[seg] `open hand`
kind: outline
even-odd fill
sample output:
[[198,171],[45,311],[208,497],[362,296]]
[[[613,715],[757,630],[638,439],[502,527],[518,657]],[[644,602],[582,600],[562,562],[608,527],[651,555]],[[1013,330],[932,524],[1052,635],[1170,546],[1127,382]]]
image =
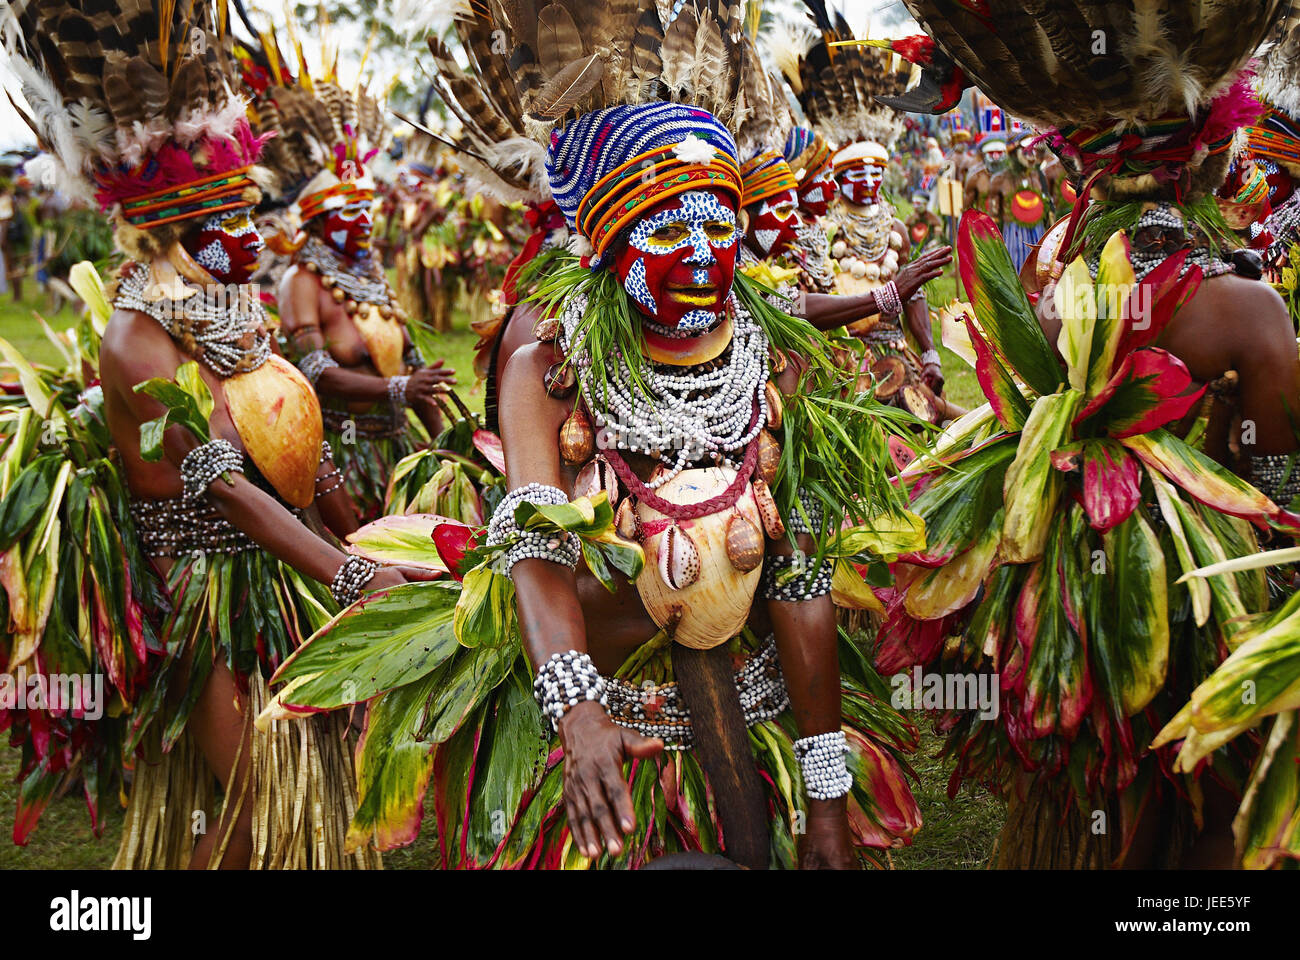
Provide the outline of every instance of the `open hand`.
[[952,247],[944,246],[924,253],[901,268],[894,280],[900,298],[906,302],[926,283],[939,277],[946,266],[952,262]]

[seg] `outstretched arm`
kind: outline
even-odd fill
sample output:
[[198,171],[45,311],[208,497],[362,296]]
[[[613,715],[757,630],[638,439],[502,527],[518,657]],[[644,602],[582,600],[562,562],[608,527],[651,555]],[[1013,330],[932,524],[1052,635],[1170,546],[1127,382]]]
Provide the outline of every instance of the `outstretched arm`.
[[[584,856],[597,857],[603,844],[612,856],[622,853],[624,837],[636,827],[634,809],[622,768],[624,759],[652,756],[663,748],[662,740],[645,738],[612,723],[599,702],[587,700],[567,710],[556,725],[565,754],[564,799],[569,826]],[[532,483],[567,489],[560,462],[558,434],[572,406],[549,396],[542,385],[545,372],[558,358],[551,343],[535,343],[516,351],[504,369],[500,393],[500,417],[509,488],[513,491]],[[575,570],[549,559],[520,559],[511,569],[521,634],[533,668],[540,669],[555,655],[587,654],[585,621],[578,596]]]
[[[808,293],[800,296],[805,312],[804,317],[819,330],[831,330],[850,322],[879,313],[881,309],[881,297],[874,291],[854,296]],[[913,261],[904,264],[894,280],[899,297],[905,304],[926,283],[940,276],[952,259],[951,248],[946,246],[926,252]]]

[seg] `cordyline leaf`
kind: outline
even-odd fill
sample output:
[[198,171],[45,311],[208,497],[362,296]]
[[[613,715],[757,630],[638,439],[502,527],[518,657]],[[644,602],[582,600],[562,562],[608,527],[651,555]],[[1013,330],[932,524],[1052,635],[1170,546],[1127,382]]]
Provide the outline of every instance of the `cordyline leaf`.
[[1123,357],[1136,350],[1155,342],[1173,317],[1195,295],[1204,277],[1200,266],[1193,266],[1184,273],[1182,268],[1188,252],[1183,250],[1165,260],[1145,277],[1133,291],[1126,313],[1134,321],[1126,324],[1117,351],[1117,356]]
[[958,260],[962,280],[980,328],[992,347],[1006,362],[1013,372],[1039,395],[1056,392],[1063,379],[1063,373],[1013,268],[1005,243],[992,218],[982,212],[971,209],[962,214],[958,238]]
[[198,362],[190,361],[178,367],[175,379],[153,378],[133,386],[134,392],[142,393],[160,402],[167,410],[163,416],[140,424],[140,457],[147,462],[159,462],[163,456],[163,439],[165,431],[171,425],[185,426],[200,443],[206,443],[212,438],[208,421],[214,401],[198,370]]
[[1300,778],[1295,775],[1300,766],[1300,713],[1292,712],[1277,715],[1266,742],[1260,753],[1233,824],[1238,856],[1244,869],[1269,869],[1281,866],[1300,855]]
[[462,562],[467,551],[477,547],[473,528],[460,523],[446,522],[434,527],[431,536],[439,557],[444,566],[459,581],[463,579]]
[[1062,393],[1043,396],[1037,400],[1020,436],[1016,456],[1007,470],[1004,481],[1005,515],[1000,553],[1003,560],[1014,563],[1033,561],[1042,555],[1049,528],[1043,520],[1053,515],[1064,484],[1060,473],[1051,466],[1051,453],[1066,439],[1074,414],[1083,398],[1079,391],[1071,389]]
[[365,525],[347,536],[350,552],[378,562],[400,564],[446,573],[449,569],[433,541],[433,533],[439,526],[449,523],[446,518],[433,514],[409,514],[382,517]]
[[1144,435],[1124,438],[1120,441],[1146,464],[1166,476],[1177,486],[1200,502],[1230,515],[1240,517],[1260,527],[1271,524],[1285,530],[1300,531],[1300,517],[1281,508],[1261,492],[1205,455],[1181,442],[1177,437],[1161,428]]
[[[1214,748],[1270,715],[1300,709],[1300,594],[1293,594],[1282,607],[1244,629],[1239,635],[1240,644],[1215,672],[1194,690],[1189,701],[1158,735],[1152,745],[1153,749],[1179,739],[1186,738],[1178,759],[1179,769],[1190,769]],[[1243,690],[1251,690],[1253,697],[1243,697]]]
[[1261,551],[1251,555],[1233,558],[1222,562],[1190,570],[1183,574],[1176,582],[1182,584],[1193,578],[1205,578],[1222,574],[1300,562],[1300,546],[1269,551]]
[[1109,382],[1085,405],[1076,418],[1076,425],[1096,415],[1108,434],[1115,439],[1145,433],[1180,419],[1199,401],[1207,386],[1193,387],[1193,381],[1186,367],[1180,359],[1160,348],[1147,348],[1127,354]]
[[518,631],[513,583],[510,578],[492,570],[490,566],[479,566],[465,573],[460,598],[456,605],[454,620],[455,637],[461,646],[471,648],[498,647],[511,641]]
[[951,470],[942,472],[914,501],[913,508],[925,521],[925,543],[923,549],[901,556],[902,561],[928,567],[939,566],[970,546],[1004,504],[1003,485],[1006,471],[1016,452],[1015,437],[1001,436],[999,440],[969,454],[953,465]]
[[44,419],[49,417],[52,400],[52,395],[42,381],[40,376],[33,367],[13,345],[3,338],[0,338],[0,355],[8,365],[13,367],[17,373],[25,398],[38,417]]
[[1062,321],[1056,346],[1066,362],[1069,386],[1087,394],[1088,389],[1089,362],[1098,314],[1095,283],[1085,261],[1080,257],[1073,261],[1065,270],[1052,292],[1054,309]]
[[426,702],[432,694],[440,673],[435,671],[419,680],[388,691],[367,706],[364,730],[356,750],[357,809],[348,830],[345,849],[350,853],[370,842],[379,850],[386,851],[410,844],[418,835],[424,812],[424,798],[433,768],[433,749],[431,744],[417,740],[415,734]]
[[832,577],[832,599],[836,607],[845,609],[868,610],[883,615],[885,609],[869,585],[851,562],[844,560],[836,560]]
[[868,518],[865,522],[842,529],[832,542],[827,551],[827,556],[846,557],[868,554],[891,562],[901,554],[924,548],[926,540],[925,522],[918,515],[908,510],[902,510],[897,515],[881,514]]
[[459,655],[448,665],[428,700],[420,722],[419,737],[423,740],[437,744],[446,740],[459,729],[470,712],[482,703],[484,698],[504,680],[518,652],[518,643],[460,651]]
[[435,582],[410,583],[370,594],[332,619],[283,663],[270,682],[278,683],[307,677],[291,689],[278,692],[257,722],[290,715],[334,709],[349,704],[363,702],[400,685],[409,684],[432,671],[458,649],[452,623],[458,590],[454,584]]
[[501,438],[493,432],[481,428],[475,430],[472,438],[474,447],[479,451],[494,469],[504,476],[506,469],[506,463]]
[[1010,431],[1016,431],[1022,428],[1029,414],[1029,405],[1021,393],[1013,377],[996,355],[974,325],[969,325],[970,341],[976,355],[975,370],[981,389],[988,400],[995,415],[1004,428]]
[[1094,530],[1104,532],[1124,522],[1140,502],[1141,469],[1137,460],[1115,441],[1106,439],[1088,439],[1052,452],[1051,459],[1053,466],[1064,472],[1079,471],[1081,487],[1078,497]]
[[905,608],[910,616],[922,620],[934,620],[962,610],[976,598],[993,563],[1001,538],[1003,514],[1000,510],[978,533],[976,540],[969,548],[938,568],[926,571],[912,583],[906,591]]
[[1091,646],[1095,660],[1101,665],[1102,683],[1111,697],[1117,699],[1123,716],[1132,716],[1144,708],[1164,686],[1169,654],[1169,633],[1165,559],[1159,540],[1141,511],[1136,512],[1104,537],[1106,564],[1104,573],[1092,572],[1093,582],[1089,587]]
[[[1178,489],[1157,471],[1148,470],[1160,511],[1171,537],[1180,568],[1185,571],[1195,569],[1198,565],[1188,538],[1183,528],[1180,513],[1175,504],[1179,497]],[[1209,584],[1204,580],[1192,580],[1186,584],[1192,603],[1194,621],[1199,628],[1207,623],[1212,611],[1212,602]]]
[[849,748],[846,763],[853,775],[854,784],[861,787],[853,791],[853,804],[859,807],[861,817],[850,813],[850,825],[858,841],[873,847],[886,848],[897,846],[898,842],[910,843],[922,826],[921,811],[896,760],[886,751],[856,730],[844,729]]
[[1135,303],[1131,298],[1137,282],[1131,262],[1127,234],[1118,230],[1109,239],[1103,250],[1097,277],[1096,300],[1097,320],[1093,327],[1088,362],[1085,393],[1090,396],[1110,379],[1118,356],[1120,343],[1127,327],[1140,320],[1129,316],[1128,311]]
[[613,519],[613,511],[606,492],[602,490],[592,496],[579,498],[568,503],[557,505],[535,504],[528,502],[521,503],[515,512],[515,519],[520,529],[541,530],[549,529],[562,530],[588,536],[596,536],[610,527]]

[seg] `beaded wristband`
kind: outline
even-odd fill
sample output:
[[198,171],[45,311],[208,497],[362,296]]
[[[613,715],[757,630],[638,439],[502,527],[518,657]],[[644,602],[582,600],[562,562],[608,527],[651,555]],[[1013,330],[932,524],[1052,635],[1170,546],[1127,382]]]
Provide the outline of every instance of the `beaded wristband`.
[[[833,568],[832,562],[824,560],[815,570],[811,569],[801,570],[803,564],[807,564],[807,557],[801,554],[786,555],[770,555],[765,559],[759,592],[767,600],[790,603],[811,601],[831,592]],[[783,574],[790,569],[802,571],[783,583]]]
[[191,506],[202,499],[211,483],[225,472],[244,472],[243,456],[225,439],[216,439],[190,450],[181,462],[180,471],[183,486],[182,501]]
[[880,314],[886,316],[896,316],[902,312],[903,305],[895,282],[891,280],[883,286],[873,291],[878,309]]
[[387,386],[387,393],[389,402],[394,411],[402,410],[407,404],[406,391],[410,375],[388,377]]
[[332,446],[328,440],[322,439],[320,461],[322,463],[328,460],[332,460]]
[[580,545],[571,534],[519,529],[514,518],[515,510],[524,502],[558,506],[569,502],[569,498],[558,488],[537,483],[530,483],[508,493],[498,505],[488,525],[486,542],[490,547],[501,544],[512,538],[518,539],[506,552],[504,561],[507,576],[516,563],[524,559],[542,559],[575,569],[581,552]]
[[376,563],[358,555],[349,555],[337,570],[330,587],[332,596],[340,608],[345,608],[356,602],[360,597],[362,588],[374,575],[378,567]]
[[564,653],[555,653],[538,668],[533,687],[534,695],[544,715],[550,719],[553,728],[558,729],[558,722],[574,707],[583,702],[597,700],[604,709],[607,705],[605,680],[596,669],[588,654],[570,650]]
[[315,389],[318,380],[326,369],[340,366],[326,349],[316,349],[305,355],[298,363],[299,369]]
[[795,756],[799,762],[807,795],[812,799],[823,800],[835,799],[846,794],[852,788],[853,778],[848,772],[845,760],[848,750],[846,739],[843,731],[835,731],[796,740],[793,745]]
[[922,354],[920,359],[922,366],[932,365],[941,366],[941,359],[937,349],[931,349],[926,351]]

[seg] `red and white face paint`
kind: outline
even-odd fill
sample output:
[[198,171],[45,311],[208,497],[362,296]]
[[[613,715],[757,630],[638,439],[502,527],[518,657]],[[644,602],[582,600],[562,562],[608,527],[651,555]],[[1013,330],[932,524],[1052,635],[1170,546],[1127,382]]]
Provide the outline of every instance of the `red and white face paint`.
[[879,202],[885,168],[877,163],[865,161],[844,168],[840,174],[840,191],[846,201],[859,206],[869,206]]
[[728,196],[710,191],[690,191],[657,203],[632,229],[626,244],[617,253],[611,266],[631,298],[648,319],[648,328],[659,335],[676,339],[700,336],[716,328],[724,317],[725,303],[732,287],[739,240],[736,215]]
[[370,255],[372,226],[371,203],[367,200],[351,201],[338,209],[323,214],[322,230],[327,243],[340,253],[351,259],[363,259]]
[[259,254],[266,244],[251,219],[252,207],[248,206],[215,214],[207,218],[195,233],[191,234],[182,244],[191,257],[220,283],[239,284],[247,282],[256,266]]
[[795,243],[802,221],[798,213],[798,203],[796,191],[792,188],[748,207],[749,221],[746,239],[753,251],[764,257],[781,252]]
[[833,168],[827,163],[814,176],[805,180],[798,188],[799,210],[811,217],[820,217],[826,215],[831,200],[837,188]]

